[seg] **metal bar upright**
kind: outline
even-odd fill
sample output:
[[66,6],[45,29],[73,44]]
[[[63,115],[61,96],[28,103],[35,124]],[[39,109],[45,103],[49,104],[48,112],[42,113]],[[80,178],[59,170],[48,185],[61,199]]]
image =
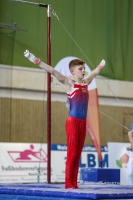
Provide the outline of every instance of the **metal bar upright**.
[[[51,74],[49,73],[47,73],[47,153],[48,157],[47,168],[47,182],[50,183],[51,181]],[[51,35],[50,31],[51,19],[51,7],[52,6],[48,5],[47,10],[47,64],[50,65],[51,65]]]

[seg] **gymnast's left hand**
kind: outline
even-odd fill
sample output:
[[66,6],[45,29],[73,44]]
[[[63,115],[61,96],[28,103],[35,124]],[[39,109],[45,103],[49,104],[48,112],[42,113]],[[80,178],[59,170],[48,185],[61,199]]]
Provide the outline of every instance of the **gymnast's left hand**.
[[100,63],[99,66],[101,70],[103,69],[106,63],[107,62],[103,59]]

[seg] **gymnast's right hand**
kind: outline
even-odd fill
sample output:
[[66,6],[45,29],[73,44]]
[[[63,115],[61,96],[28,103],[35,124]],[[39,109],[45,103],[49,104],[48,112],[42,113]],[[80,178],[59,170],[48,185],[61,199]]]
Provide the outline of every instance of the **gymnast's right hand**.
[[34,55],[29,52],[29,50],[27,50],[24,52],[24,56],[32,62],[33,62],[34,64],[37,59]]

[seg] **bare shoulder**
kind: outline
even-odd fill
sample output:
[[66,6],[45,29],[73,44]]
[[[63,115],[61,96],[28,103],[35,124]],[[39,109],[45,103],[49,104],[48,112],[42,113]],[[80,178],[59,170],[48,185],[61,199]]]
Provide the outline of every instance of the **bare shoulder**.
[[88,85],[93,81],[88,77],[83,79],[84,83],[86,83]]
[[66,81],[67,79],[65,86],[66,84],[66,90],[67,92],[71,92],[74,87],[74,83],[72,79],[71,78],[66,76]]

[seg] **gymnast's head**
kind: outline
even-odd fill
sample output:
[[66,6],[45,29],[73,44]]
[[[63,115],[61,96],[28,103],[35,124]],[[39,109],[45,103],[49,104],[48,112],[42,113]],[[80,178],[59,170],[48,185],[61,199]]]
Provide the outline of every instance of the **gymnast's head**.
[[84,71],[85,71],[85,62],[83,60],[79,59],[74,59],[70,61],[69,65],[69,69],[72,75],[74,75],[75,70],[80,70],[81,72],[81,70]]

